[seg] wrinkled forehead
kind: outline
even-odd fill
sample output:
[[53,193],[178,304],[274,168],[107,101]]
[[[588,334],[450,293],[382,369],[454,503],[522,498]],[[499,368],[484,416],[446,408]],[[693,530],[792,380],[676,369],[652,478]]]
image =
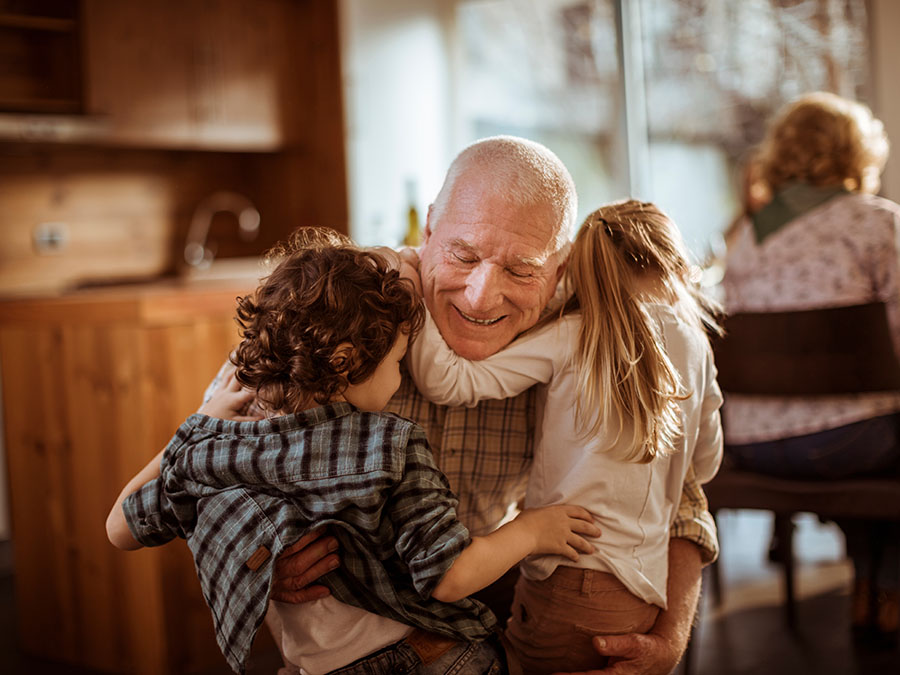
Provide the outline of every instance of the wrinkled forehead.
[[442,208],[436,211],[431,226],[434,231],[439,232],[441,240],[461,240],[475,247],[484,246],[489,242],[494,246],[502,246],[520,256],[547,259],[564,247],[568,239],[565,219],[557,205],[550,200],[519,194],[509,186],[475,179],[460,178],[446,195]]

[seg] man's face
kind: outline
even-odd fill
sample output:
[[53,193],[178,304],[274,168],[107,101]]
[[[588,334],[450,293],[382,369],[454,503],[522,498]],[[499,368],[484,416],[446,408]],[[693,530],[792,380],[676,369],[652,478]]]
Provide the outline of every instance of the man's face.
[[420,252],[420,271],[425,302],[447,344],[464,359],[479,360],[495,353],[510,343],[516,336],[536,323],[543,308],[552,295],[563,270],[563,259],[555,250],[553,214],[549,207],[519,207],[509,205],[501,196],[484,194],[479,188],[478,181],[461,177],[438,222],[433,222],[430,211],[423,247]]

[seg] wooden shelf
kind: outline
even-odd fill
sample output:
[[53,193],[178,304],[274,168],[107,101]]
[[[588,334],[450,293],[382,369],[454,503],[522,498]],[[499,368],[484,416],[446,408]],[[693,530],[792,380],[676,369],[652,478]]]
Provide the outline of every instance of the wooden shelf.
[[65,114],[78,114],[82,112],[82,102],[76,99],[54,98],[19,98],[7,97],[0,95],[0,110],[32,113]]
[[65,33],[77,31],[78,26],[77,22],[73,19],[30,15],[6,13],[0,12],[0,27],[16,28],[41,31]]

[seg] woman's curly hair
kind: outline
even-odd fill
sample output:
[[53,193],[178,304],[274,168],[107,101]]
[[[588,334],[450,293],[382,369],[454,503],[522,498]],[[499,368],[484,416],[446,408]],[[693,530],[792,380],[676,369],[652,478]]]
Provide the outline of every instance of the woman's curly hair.
[[[236,378],[245,387],[256,389],[259,401],[268,411],[296,412],[312,405],[327,403],[351,384],[357,384],[369,378],[391,349],[401,331],[412,337],[421,328],[424,318],[422,303],[410,281],[402,278],[380,254],[357,247],[347,237],[323,228],[300,228],[288,241],[269,252],[268,259],[279,264],[253,294],[238,299],[237,321],[241,327],[242,340],[231,359],[236,366]],[[350,350],[339,348],[346,343],[353,346]]]
[[813,186],[843,186],[850,190],[871,193],[878,192],[880,174],[887,160],[889,144],[882,124],[866,105],[826,92],[814,92],[801,97],[786,106],[770,123],[759,152],[762,177],[772,191],[777,193],[790,182],[803,182]]

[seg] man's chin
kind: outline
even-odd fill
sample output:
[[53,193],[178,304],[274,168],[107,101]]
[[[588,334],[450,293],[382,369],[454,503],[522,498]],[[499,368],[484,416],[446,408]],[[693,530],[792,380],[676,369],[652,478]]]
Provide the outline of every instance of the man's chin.
[[511,341],[502,336],[496,336],[487,339],[466,337],[454,335],[445,339],[448,345],[456,354],[465,359],[475,361],[482,360],[494,354],[499,351]]

